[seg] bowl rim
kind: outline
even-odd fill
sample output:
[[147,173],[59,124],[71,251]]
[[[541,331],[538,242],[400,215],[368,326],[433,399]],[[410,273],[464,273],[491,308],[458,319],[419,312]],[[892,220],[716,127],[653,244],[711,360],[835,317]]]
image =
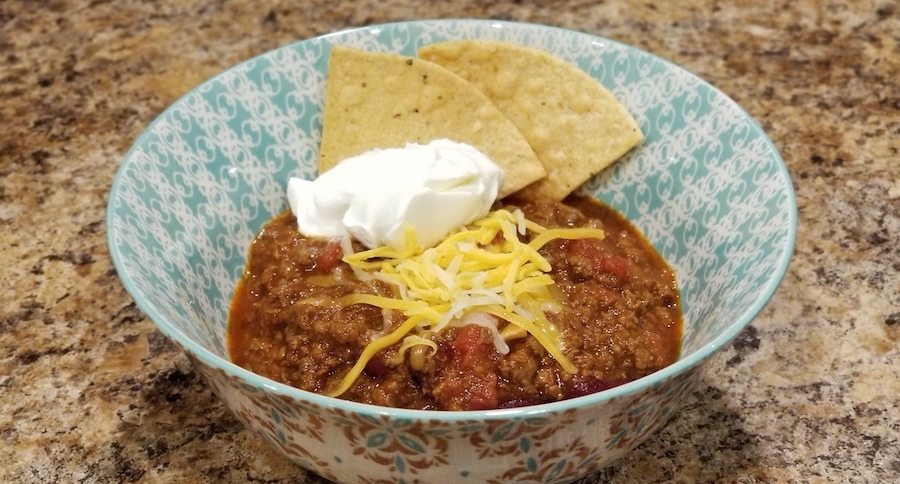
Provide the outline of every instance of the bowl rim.
[[[267,51],[235,64],[196,86],[173,102],[147,125],[123,157],[112,183],[106,209],[107,243],[113,265],[121,282],[138,307],[162,333],[188,353],[205,364],[256,388],[326,408],[364,415],[417,420],[426,419],[447,422],[543,417],[569,410],[595,406],[658,386],[668,379],[690,370],[713,355],[745,329],[766,305],[783,280],[795,248],[798,217],[796,196],[791,176],[779,151],[757,121],[730,97],[707,81],[675,63],[639,48],[595,34],[559,27],[533,23],[485,19],[449,18],[389,22],[339,30],[291,42]],[[354,32],[414,25],[439,25],[444,23],[462,23],[485,24],[497,28],[548,30],[583,36],[588,41],[600,41],[647,56],[673,69],[686,73],[697,83],[708,88],[749,121],[750,126],[760,132],[765,146],[775,158],[779,174],[783,180],[788,200],[788,234],[776,266],[759,295],[737,318],[709,343],[660,370],[625,384],[599,392],[561,401],[508,409],[461,411],[421,410],[385,407],[339,399],[307,391],[269,379],[237,365],[226,358],[219,356],[190,338],[170,323],[144,295],[125,269],[124,257],[115,241],[116,224],[114,203],[135,150],[142,146],[157,124],[189,96],[238,67],[266,56],[278,50],[309,42],[327,40]]]

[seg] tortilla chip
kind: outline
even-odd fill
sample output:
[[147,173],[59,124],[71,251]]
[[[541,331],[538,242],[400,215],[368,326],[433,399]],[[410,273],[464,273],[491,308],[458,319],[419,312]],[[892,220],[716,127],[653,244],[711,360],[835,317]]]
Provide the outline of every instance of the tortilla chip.
[[578,68],[545,52],[508,43],[484,41],[451,41],[422,47],[418,53],[422,58],[444,66],[474,84],[493,101],[524,135],[544,165],[548,176],[520,192],[526,198],[542,197],[561,200],[596,173],[605,168],[642,141],[643,135],[633,118],[619,101],[597,81]]
[[435,139],[445,138],[472,145],[484,153],[504,171],[504,181],[500,191],[501,198],[545,176],[545,170],[525,138],[488,98],[459,76],[437,65],[420,59],[390,54],[366,52],[333,45],[330,56],[319,164],[319,169],[322,173],[344,159],[371,149],[399,147],[411,142],[423,144]]

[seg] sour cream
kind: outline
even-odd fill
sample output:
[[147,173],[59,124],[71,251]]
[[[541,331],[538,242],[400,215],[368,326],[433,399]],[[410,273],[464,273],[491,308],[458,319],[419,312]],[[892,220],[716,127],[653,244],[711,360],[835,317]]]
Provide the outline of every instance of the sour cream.
[[485,216],[496,199],[504,177],[498,166],[474,147],[441,138],[425,145],[409,144],[402,148],[374,150],[346,159],[313,181],[297,178],[289,179],[287,194],[291,209],[297,220],[299,231],[308,236],[342,237],[351,236],[370,248],[386,245],[398,248],[403,248],[407,225],[414,229],[418,243],[425,248],[432,247],[454,229]]

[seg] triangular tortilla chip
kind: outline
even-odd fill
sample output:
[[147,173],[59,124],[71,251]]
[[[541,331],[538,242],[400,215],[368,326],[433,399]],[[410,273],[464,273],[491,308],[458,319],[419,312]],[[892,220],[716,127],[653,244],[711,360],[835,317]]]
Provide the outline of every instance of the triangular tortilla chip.
[[596,173],[605,168],[642,141],[643,136],[636,122],[618,100],[597,81],[576,67],[543,51],[501,42],[471,41],[452,41],[422,47],[418,53],[420,57],[444,66],[474,84],[493,101],[523,134],[539,157],[547,172],[548,176],[520,192],[526,198],[542,197],[561,200]]
[[527,142],[515,127],[486,96],[465,80],[440,66],[420,59],[391,54],[366,52],[333,45],[330,56],[319,164],[319,171],[323,172],[346,158],[371,149],[397,147],[413,142],[423,144],[435,139],[446,138],[474,146],[495,162],[504,171],[504,182],[500,191],[501,198],[545,176],[544,168]]

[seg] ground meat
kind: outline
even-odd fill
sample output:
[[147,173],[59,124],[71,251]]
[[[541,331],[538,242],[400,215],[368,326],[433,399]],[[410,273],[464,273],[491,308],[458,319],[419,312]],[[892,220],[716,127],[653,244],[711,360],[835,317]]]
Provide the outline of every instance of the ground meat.
[[[397,358],[398,343],[376,355],[350,389],[341,398],[377,405],[419,409],[465,410],[518,407],[576,397],[608,389],[659,370],[677,359],[680,347],[681,317],[674,274],[641,235],[616,212],[589,199],[572,197],[564,203],[542,201],[517,204],[531,220],[548,227],[591,227],[605,230],[604,240],[553,240],[540,251],[553,267],[551,274],[562,310],[547,315],[560,332],[564,350],[579,372],[567,374],[536,340],[528,336],[510,341],[507,355],[498,354],[486,329],[475,326],[449,329],[433,337],[439,349],[417,368],[411,368],[409,358]],[[236,290],[229,321],[229,351],[235,363],[260,374],[308,391],[323,392],[336,387],[369,342],[399,326],[403,318],[397,313],[362,304],[340,305],[336,299],[348,294],[363,293],[394,296],[393,287],[378,281],[358,281],[341,258],[340,244],[334,240],[307,238],[297,233],[294,217],[288,211],[272,220],[252,244],[247,270]]]

